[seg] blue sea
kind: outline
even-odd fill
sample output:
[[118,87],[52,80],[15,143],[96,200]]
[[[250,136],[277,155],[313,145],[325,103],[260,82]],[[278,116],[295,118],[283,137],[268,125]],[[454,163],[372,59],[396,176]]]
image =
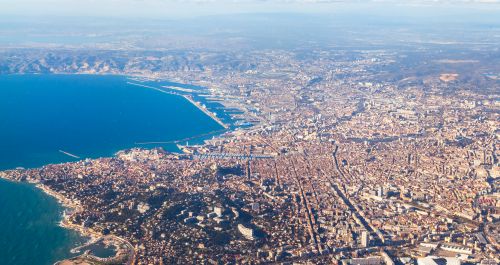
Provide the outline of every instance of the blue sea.
[[[154,147],[155,145],[142,146],[136,143],[151,142],[167,142],[220,131],[222,127],[209,117],[182,97],[163,93],[153,89],[127,84],[128,78],[121,76],[75,75],[0,75],[0,170],[21,167],[37,167],[47,164],[79,160],[64,153],[68,153],[82,158],[93,158],[113,155],[116,151],[133,147]],[[51,264],[57,260],[71,256],[69,250],[83,240],[73,232],[56,226],[61,218],[62,209],[53,198],[46,195],[31,185],[0,181],[0,265]],[[157,85],[184,86],[179,84],[164,82]],[[161,146],[167,149],[175,149],[174,143]]]
[[57,225],[61,219],[62,208],[55,199],[47,195],[33,185],[21,183],[16,183],[0,179],[0,264],[5,265],[50,265],[57,261],[71,256],[70,250],[86,240],[74,231],[65,229]]
[[166,142],[190,137],[220,130],[222,127],[182,97],[163,93],[155,90],[129,84],[124,76],[73,75],[10,75],[0,77],[0,170],[18,167],[37,167],[49,163],[57,163],[78,160],[60,151],[69,153],[82,158],[108,156],[122,149],[134,147],[144,147],[135,143],[154,142]]

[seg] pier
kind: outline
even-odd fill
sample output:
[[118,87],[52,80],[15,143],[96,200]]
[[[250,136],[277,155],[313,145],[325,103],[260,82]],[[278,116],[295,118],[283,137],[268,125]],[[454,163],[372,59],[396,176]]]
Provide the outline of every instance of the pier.
[[73,158],[80,159],[81,159],[80,157],[65,151],[61,150],[59,150],[59,152],[64,154]]
[[213,113],[208,110],[199,103],[194,100],[191,96],[182,94],[179,93],[166,91],[162,89],[155,87],[131,82],[127,82],[127,84],[143,87],[153,89],[160,92],[172,95],[175,95],[183,97],[195,106],[204,113],[211,118],[225,129],[229,129],[229,126],[224,123]]

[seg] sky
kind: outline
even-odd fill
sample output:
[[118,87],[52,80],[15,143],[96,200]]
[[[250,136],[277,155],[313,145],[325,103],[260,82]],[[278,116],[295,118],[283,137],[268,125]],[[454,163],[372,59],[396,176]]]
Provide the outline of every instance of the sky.
[[375,0],[0,0],[0,14],[10,16],[87,16],[110,17],[169,18],[242,13],[278,13],[282,12],[321,13],[341,12],[343,10],[360,6],[366,8],[383,6],[387,7],[386,11],[391,12],[390,7],[397,6],[428,6],[451,7],[462,6],[466,8],[490,10],[500,10],[500,0]]

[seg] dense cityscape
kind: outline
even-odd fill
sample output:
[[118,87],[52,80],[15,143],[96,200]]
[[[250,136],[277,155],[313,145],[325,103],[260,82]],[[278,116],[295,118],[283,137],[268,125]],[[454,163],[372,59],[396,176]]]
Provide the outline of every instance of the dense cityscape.
[[[470,263],[497,264],[500,240],[498,187],[499,87],[498,65],[482,59],[480,51],[470,55],[474,59],[456,59],[454,54],[437,54],[434,59],[401,59],[419,55],[401,52],[362,50],[353,52],[312,51],[303,61],[297,53],[283,51],[261,52],[246,56],[248,67],[227,71],[223,64],[219,69],[192,69],[152,72],[147,69],[134,76],[150,85],[163,78],[206,86],[207,97],[224,105],[225,109],[239,111],[231,114],[233,123],[248,125],[235,126],[201,145],[179,144],[182,153],[169,153],[159,149],[135,149],[120,151],[115,157],[46,166],[36,169],[7,170],[1,173],[3,178],[36,183],[58,196],[75,210],[65,220],[66,225],[92,235],[112,235],[126,243],[117,259],[127,259],[130,264],[246,264],[265,263],[366,264],[439,264],[440,259],[450,264]],[[420,67],[427,67],[426,75],[414,75]]]
[[[154,9],[153,1],[125,1],[132,7],[145,6],[124,12],[126,4],[103,0],[108,8],[115,6],[113,17],[75,16],[55,9],[69,17],[39,16],[0,16],[0,76],[33,75],[119,76],[129,88],[177,97],[219,129],[199,135],[162,142],[155,138],[133,141],[133,145],[108,156],[88,158],[60,147],[53,152],[73,162],[46,164],[41,167],[11,167],[0,172],[0,178],[38,188],[64,207],[60,226],[89,240],[71,249],[72,256],[55,263],[59,265],[148,264],[268,264],[439,265],[472,264],[491,265],[500,263],[500,24],[497,13],[499,1],[409,1],[409,6],[393,1],[358,1],[351,7],[344,7],[345,1],[273,0],[255,1],[172,1],[174,6],[193,6],[204,16],[176,20]],[[16,114],[0,105],[0,119],[18,122]],[[1,129],[8,136],[22,135],[30,146],[29,132]],[[77,106],[58,117],[70,117],[77,107],[94,108],[89,102],[77,102]],[[281,13],[267,11],[267,6],[296,6]],[[211,10],[209,6],[228,5],[227,15]],[[123,104],[140,110],[140,98]],[[86,133],[71,127],[75,142]],[[97,256],[96,249],[114,250],[112,255]],[[0,147],[16,145],[5,138]],[[83,115],[86,125],[92,124],[93,118]],[[35,123],[39,126],[65,127],[55,124]],[[234,15],[235,6],[245,11]],[[16,106],[17,97],[7,103]],[[186,7],[185,13],[197,12]],[[7,241],[0,233],[0,243]]]

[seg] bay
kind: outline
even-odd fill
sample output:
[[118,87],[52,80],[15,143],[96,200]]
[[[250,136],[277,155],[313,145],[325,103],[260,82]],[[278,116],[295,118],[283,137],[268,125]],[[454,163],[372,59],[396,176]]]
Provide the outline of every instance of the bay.
[[220,130],[221,126],[189,102],[180,96],[166,94],[155,90],[129,84],[127,78],[122,76],[79,75],[9,75],[0,77],[0,170],[18,167],[37,167],[50,163],[57,163],[78,160],[66,153],[72,154],[81,158],[110,156],[117,151],[133,147],[144,147],[135,143],[150,142],[166,142],[190,137]]
[[[129,84],[129,78],[121,76],[76,75],[0,75],[0,170],[11,169],[18,167],[37,167],[52,163],[58,163],[112,155],[119,150],[135,147],[152,147],[159,146],[169,149],[176,149],[174,144],[156,144],[144,146],[137,144],[143,142],[165,142],[192,137],[222,130],[220,125],[185,99],[179,96],[166,94],[156,90]],[[63,209],[54,198],[47,195],[33,185],[0,180],[0,264],[9,265],[52,264],[56,261],[73,256],[69,251],[86,240],[75,232],[58,226],[62,216]],[[179,86],[179,84],[162,82],[161,85]]]

